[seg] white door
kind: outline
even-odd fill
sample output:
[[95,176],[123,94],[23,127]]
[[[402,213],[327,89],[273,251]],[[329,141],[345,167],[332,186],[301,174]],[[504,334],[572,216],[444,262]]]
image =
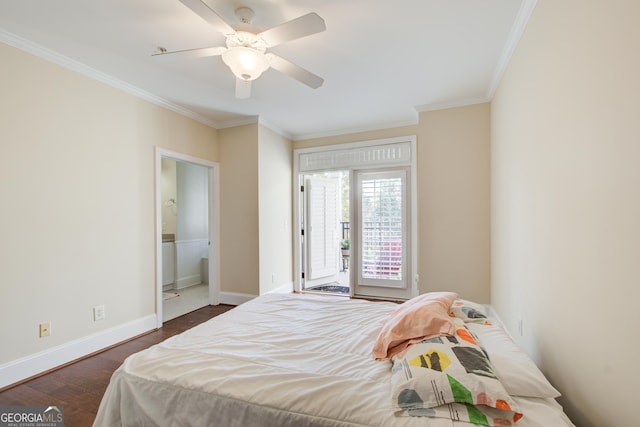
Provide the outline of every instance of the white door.
[[410,264],[410,224],[408,212],[410,204],[408,200],[409,191],[408,168],[395,168],[393,169],[369,171],[355,171],[355,189],[356,223],[353,231],[355,235],[355,280],[354,295],[381,298],[407,299],[411,297]]
[[336,282],[340,268],[339,225],[339,182],[337,178],[331,178],[311,176],[306,176],[304,180],[305,220],[304,229],[305,251],[304,276],[303,289],[308,289],[314,286]]

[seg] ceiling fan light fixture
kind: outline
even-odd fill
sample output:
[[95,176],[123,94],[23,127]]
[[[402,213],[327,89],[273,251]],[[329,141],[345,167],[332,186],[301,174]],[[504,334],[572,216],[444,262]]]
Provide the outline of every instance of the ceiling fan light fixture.
[[223,62],[229,67],[236,77],[246,81],[256,80],[265,70],[269,68],[269,62],[264,53],[248,47],[238,46],[227,49],[222,55]]

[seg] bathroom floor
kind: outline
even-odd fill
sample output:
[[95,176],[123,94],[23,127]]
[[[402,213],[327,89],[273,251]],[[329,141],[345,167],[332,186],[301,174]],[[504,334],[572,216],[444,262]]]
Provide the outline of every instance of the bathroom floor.
[[208,285],[204,284],[200,284],[177,290],[169,290],[170,293],[176,292],[180,295],[167,299],[163,300],[163,322],[170,320],[203,307],[209,305],[208,294]]

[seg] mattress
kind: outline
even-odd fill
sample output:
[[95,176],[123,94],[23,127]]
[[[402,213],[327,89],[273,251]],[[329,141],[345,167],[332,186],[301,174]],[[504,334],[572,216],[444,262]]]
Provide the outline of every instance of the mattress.
[[[101,403],[94,426],[273,426],[288,427],[381,426],[463,427],[472,424],[441,418],[394,416],[390,388],[391,362],[375,361],[371,354],[372,346],[387,316],[398,305],[388,302],[373,302],[328,296],[285,294],[267,294],[257,298],[174,337],[131,356],[115,371]],[[573,426],[556,400],[548,398],[515,398],[525,415],[516,426]]]

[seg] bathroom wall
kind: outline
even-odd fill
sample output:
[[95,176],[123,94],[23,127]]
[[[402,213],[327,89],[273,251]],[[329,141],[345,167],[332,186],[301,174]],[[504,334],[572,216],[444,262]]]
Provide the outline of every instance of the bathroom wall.
[[201,259],[207,256],[208,250],[208,168],[184,162],[176,162],[176,199],[177,215],[176,238],[175,242],[176,250],[176,288],[182,288],[202,283],[201,272]]
[[177,214],[177,204],[171,203],[170,200],[177,201],[176,174],[176,162],[175,160],[163,158],[161,162],[161,189],[162,211],[162,228],[163,234],[176,234],[177,222],[176,224]]

